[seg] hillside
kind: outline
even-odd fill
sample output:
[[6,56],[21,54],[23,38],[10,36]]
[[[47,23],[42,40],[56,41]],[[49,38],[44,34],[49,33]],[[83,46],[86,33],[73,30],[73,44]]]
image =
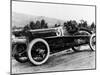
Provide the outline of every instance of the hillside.
[[48,27],[53,27],[56,23],[59,24],[59,23],[62,24],[65,22],[63,20],[59,20],[54,18],[44,17],[46,16],[40,16],[28,15],[20,13],[12,12],[12,26],[22,27],[28,24],[29,24],[30,21],[32,21],[36,22],[37,20],[41,21],[39,20],[43,19],[48,23]]

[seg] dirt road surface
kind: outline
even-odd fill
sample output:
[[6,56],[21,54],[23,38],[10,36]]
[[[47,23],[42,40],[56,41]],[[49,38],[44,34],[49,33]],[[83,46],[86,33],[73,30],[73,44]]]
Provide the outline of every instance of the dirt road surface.
[[35,66],[27,62],[28,63],[20,63],[16,61],[16,60],[12,58],[12,73],[32,73],[43,72],[58,71],[67,70],[65,71],[70,70],[74,70],[89,69],[95,69],[95,51],[91,51],[89,48],[88,50],[86,49],[87,50],[83,49],[86,51],[78,52],[74,52],[71,50],[67,50],[57,53],[54,54],[50,56],[46,63],[42,65],[38,66]]

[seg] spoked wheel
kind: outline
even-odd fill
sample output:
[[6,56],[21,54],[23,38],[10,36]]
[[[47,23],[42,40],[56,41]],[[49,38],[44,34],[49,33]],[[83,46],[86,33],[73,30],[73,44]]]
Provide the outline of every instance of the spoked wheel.
[[32,41],[29,46],[28,53],[28,57],[31,63],[35,65],[40,65],[46,62],[49,56],[50,52],[49,46],[47,42],[45,40],[41,39],[36,39]]
[[94,33],[90,38],[90,43],[89,43],[91,50],[94,50],[92,51],[96,50],[96,35]]
[[[80,30],[73,35],[90,35],[92,34],[88,31],[84,30]],[[83,51],[83,47],[86,46],[86,45],[82,46],[76,46],[72,47],[73,50],[77,52],[79,51]],[[82,42],[86,42],[90,39],[85,38],[83,39],[77,39],[73,40],[76,41],[74,42],[80,44]]]
[[26,45],[22,44],[18,44],[20,45],[16,45],[14,49],[15,53],[14,51],[14,57],[18,62],[23,63],[27,62],[28,60],[27,56],[26,55],[25,48],[26,50]]

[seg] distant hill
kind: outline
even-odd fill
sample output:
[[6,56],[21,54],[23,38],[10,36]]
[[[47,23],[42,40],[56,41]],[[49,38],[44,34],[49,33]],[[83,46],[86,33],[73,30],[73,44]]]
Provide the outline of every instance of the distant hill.
[[43,16],[40,16],[28,15],[20,13],[12,12],[12,26],[20,27],[24,27],[25,25],[29,24],[30,21],[32,21],[36,22],[38,19],[39,21],[43,19],[47,22],[45,23],[48,23],[48,27],[52,27],[56,24],[63,24],[65,22],[63,20],[55,19],[56,18],[51,18]]

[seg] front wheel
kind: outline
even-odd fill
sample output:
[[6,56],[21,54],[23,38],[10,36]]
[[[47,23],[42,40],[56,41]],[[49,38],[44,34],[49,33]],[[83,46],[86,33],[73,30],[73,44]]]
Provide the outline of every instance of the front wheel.
[[26,45],[24,44],[19,44],[15,46],[14,51],[14,56],[15,60],[21,63],[24,63],[28,61],[28,58],[27,58],[25,50],[26,50]]
[[27,54],[28,52],[28,57],[31,63],[35,65],[40,65],[46,62],[50,54],[50,49],[48,44],[44,39],[38,38],[36,39],[35,39],[29,44],[29,48]]

